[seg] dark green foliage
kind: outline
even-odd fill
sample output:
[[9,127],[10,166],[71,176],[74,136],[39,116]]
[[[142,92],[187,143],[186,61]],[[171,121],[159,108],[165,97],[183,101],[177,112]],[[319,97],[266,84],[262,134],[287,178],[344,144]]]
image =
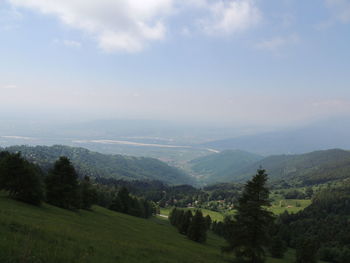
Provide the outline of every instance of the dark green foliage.
[[285,199],[305,199],[306,195],[302,192],[297,190],[292,190],[288,191],[283,195]]
[[190,161],[191,168],[194,172],[204,176],[204,181],[209,182],[215,183],[220,182],[228,182],[232,180],[232,174],[238,172],[242,169],[262,159],[263,157],[256,154],[238,150],[226,150],[219,153],[211,154],[207,156],[201,157]]
[[220,236],[224,236],[225,232],[225,226],[223,222],[219,221],[220,222],[214,221],[212,224],[211,228],[214,233]]
[[283,258],[284,256],[285,251],[286,253],[287,248],[285,243],[280,236],[276,235],[278,236],[274,236],[271,240],[270,247],[269,246],[269,251],[272,257],[277,258]]
[[205,217],[206,225],[207,230],[209,230],[211,226],[212,222],[210,215],[208,215]]
[[184,214],[180,224],[179,227],[179,232],[185,235],[188,233],[188,230],[191,224],[193,217],[192,212],[189,210],[187,210]]
[[78,176],[73,166],[70,161],[67,157],[60,157],[55,163],[53,168],[48,175],[45,181],[46,185],[47,197],[47,202],[54,205],[62,208],[71,209],[78,209],[80,206],[79,193]]
[[[278,180],[282,179],[301,186],[306,185],[304,186],[319,184],[341,179],[349,178],[350,170],[350,151],[348,151],[337,149],[330,149],[332,150],[317,151],[309,153],[296,155],[280,155],[267,157],[259,162],[261,165],[269,171],[270,180]],[[243,175],[247,176],[253,172],[257,164],[255,164],[250,167],[240,172],[237,176]]]
[[187,235],[188,238],[194,241],[202,243],[206,241],[206,233],[208,229],[207,221],[200,210],[196,210],[195,214],[193,217],[191,210],[186,210],[174,208],[169,215],[169,220],[172,225],[176,227],[181,234]]
[[109,209],[134,216],[139,217],[147,218],[151,216],[155,213],[155,207],[153,203],[142,198],[138,198],[136,197],[130,196],[129,192],[126,187],[122,187],[118,192],[117,194],[113,199],[109,207]]
[[176,168],[172,167],[157,159],[142,157],[135,157],[119,155],[110,155],[93,152],[83,148],[72,147],[59,145],[53,146],[37,146],[33,147],[27,146],[12,146],[5,149],[11,152],[16,152],[21,151],[23,155],[27,160],[38,163],[41,168],[46,171],[49,171],[55,161],[61,156],[65,156],[70,159],[76,170],[79,175],[84,176],[86,175],[92,178],[102,177],[129,180],[160,180],[169,184],[192,183],[193,179],[183,172]]
[[200,243],[204,243],[206,240],[206,236],[207,226],[205,218],[204,218],[202,213],[200,210],[196,210],[195,214],[192,219],[189,227],[187,233],[188,238],[192,240]]
[[229,225],[226,228],[227,233],[225,237],[229,245],[224,249],[226,252],[233,251],[238,259],[246,262],[257,263],[264,262],[265,255],[264,246],[268,245],[269,237],[269,227],[273,220],[273,215],[264,208],[270,206],[269,197],[269,191],[266,187],[267,175],[264,170],[259,169],[253,179],[247,182],[237,208],[237,212],[235,216],[235,221],[228,220]]
[[40,205],[40,204],[44,197],[41,172],[39,168],[22,158],[20,153],[12,154],[3,151],[0,155],[0,190],[4,190],[8,192],[10,197],[14,199],[35,205]]
[[317,256],[316,258],[317,251],[318,249],[316,244],[315,241],[308,239],[304,239],[299,241],[296,250],[296,263],[317,263]]
[[350,227],[349,223],[350,209],[350,182],[343,182],[343,185],[339,187],[329,188],[323,190],[317,193],[314,197],[311,205],[302,211],[295,214],[284,213],[279,218],[279,234],[288,245],[299,250],[298,254],[306,253],[302,247],[304,242],[317,241],[317,245],[321,247],[318,252],[319,258],[326,261],[339,263],[342,262],[349,262],[349,259],[343,259],[348,255],[350,242]]
[[80,183],[80,208],[85,209],[90,209],[93,204],[96,204],[97,200],[97,193],[95,189],[92,184],[91,185],[90,178],[87,176],[86,175]]

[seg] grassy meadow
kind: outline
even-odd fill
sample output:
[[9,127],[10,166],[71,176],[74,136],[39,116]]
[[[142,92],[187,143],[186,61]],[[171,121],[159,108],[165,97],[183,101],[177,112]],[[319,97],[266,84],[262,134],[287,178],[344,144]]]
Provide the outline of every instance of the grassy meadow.
[[[176,229],[169,224],[167,218],[154,217],[150,219],[142,219],[118,213],[96,206],[90,211],[83,211],[73,212],[45,204],[41,207],[37,207],[11,200],[0,194],[0,263],[7,263],[71,263],[75,262],[90,263],[124,262],[131,263],[137,262],[154,263],[202,263],[219,263],[232,261],[232,255],[222,254],[219,249],[225,244],[223,239],[209,232],[206,244],[200,244],[189,240],[184,236],[179,234]],[[267,263],[294,263],[294,251],[289,251],[284,259],[276,259],[268,258]],[[214,215],[212,211],[203,210],[204,213],[209,212],[214,218],[219,219],[220,215]]]

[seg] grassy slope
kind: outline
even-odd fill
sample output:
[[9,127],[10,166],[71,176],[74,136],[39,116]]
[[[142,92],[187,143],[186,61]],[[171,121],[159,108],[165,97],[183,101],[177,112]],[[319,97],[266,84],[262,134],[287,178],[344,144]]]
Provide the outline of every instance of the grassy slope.
[[[47,263],[76,262],[97,263],[112,262],[126,262],[131,263],[135,262],[172,263],[228,262],[233,257],[220,254],[220,247],[224,245],[224,240],[209,232],[207,243],[203,245],[190,241],[184,236],[178,234],[175,228],[169,225],[168,221],[162,218],[142,219],[114,212],[97,206],[91,211],[72,212],[45,204],[38,208],[8,199],[0,194],[0,262],[4,263],[15,262]],[[283,260],[268,258],[267,263],[294,263],[294,251],[289,251]]]
[[[34,207],[0,197],[0,262],[96,262],[188,262],[225,262],[224,257],[220,253],[220,246],[224,245],[223,240],[210,233],[207,244],[203,245],[188,240],[183,236],[177,233],[176,229],[170,226],[166,220],[154,218],[147,220],[113,212],[99,207],[94,207],[93,212],[83,211],[77,213],[64,210],[51,206],[45,205],[41,208]],[[27,261],[21,261],[24,257]]]

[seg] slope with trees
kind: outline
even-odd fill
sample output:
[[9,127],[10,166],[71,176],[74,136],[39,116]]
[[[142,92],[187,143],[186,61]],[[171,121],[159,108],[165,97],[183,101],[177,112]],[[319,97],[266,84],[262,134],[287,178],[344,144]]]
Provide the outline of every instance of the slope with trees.
[[6,148],[5,150],[11,152],[21,152],[25,158],[39,165],[43,170],[47,171],[52,167],[54,162],[61,156],[66,156],[71,160],[78,174],[86,175],[94,178],[97,177],[102,177],[129,180],[159,180],[171,184],[193,183],[193,179],[183,172],[176,168],[170,166],[163,162],[153,158],[137,157],[118,155],[110,155],[93,152],[83,148],[56,145],[54,146],[37,146],[33,147],[27,146],[14,146]]
[[232,175],[244,168],[255,163],[263,158],[262,156],[255,154],[243,151],[237,150],[227,150],[222,152],[209,155],[192,160],[189,162],[192,171],[200,176],[200,180],[207,183],[211,183],[226,182],[231,180]]
[[[285,181],[287,186],[303,186],[327,183],[332,181],[345,179],[350,177],[350,151],[338,149],[330,149],[332,150],[317,151],[309,153],[297,155],[280,155],[270,156],[238,169],[232,169],[232,174],[225,176],[226,182],[242,182],[249,178],[260,165],[268,171],[272,183]],[[217,177],[214,173],[210,180],[215,181]],[[208,164],[209,167],[210,162]]]

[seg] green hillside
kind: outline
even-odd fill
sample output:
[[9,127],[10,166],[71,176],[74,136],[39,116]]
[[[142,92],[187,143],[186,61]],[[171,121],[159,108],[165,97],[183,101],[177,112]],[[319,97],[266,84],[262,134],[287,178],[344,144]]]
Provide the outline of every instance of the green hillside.
[[[280,155],[270,156],[253,162],[241,160],[237,159],[236,166],[233,165],[234,161],[231,160],[232,166],[229,166],[230,160],[229,156],[235,155],[231,153],[227,154],[226,151],[221,154],[207,156],[207,158],[201,158],[199,163],[193,162],[193,169],[207,173],[206,181],[213,181],[240,182],[244,181],[252,176],[260,166],[267,170],[269,176],[272,181],[280,180],[284,180],[295,185],[310,185],[326,183],[332,181],[344,179],[350,177],[350,151],[338,149],[330,149],[332,150],[318,151],[304,154],[294,155]],[[255,158],[259,158],[257,155]]]
[[72,162],[79,173],[93,177],[101,177],[130,180],[142,180],[146,179],[155,180],[159,180],[171,184],[189,184],[193,183],[193,179],[183,172],[176,168],[172,167],[161,161],[153,158],[137,157],[118,155],[110,155],[93,152],[83,148],[56,145],[54,146],[37,146],[33,147],[27,146],[13,146],[3,149],[12,152],[18,152],[20,151],[25,158],[40,165],[45,170],[51,168],[52,164],[61,156],[67,156]]
[[[147,220],[118,213],[96,206],[90,211],[73,212],[45,204],[41,207],[36,207],[8,199],[0,193],[0,262],[4,263],[17,262],[35,263],[39,262],[52,263],[70,262],[103,263],[115,262],[122,263],[137,263],[141,262],[150,263],[202,263],[221,263],[228,262],[233,257],[220,252],[220,247],[224,244],[224,240],[209,232],[207,243],[201,244],[191,241],[182,235],[163,218],[152,218]],[[267,263],[294,263],[294,251],[289,251],[284,259],[276,259],[268,258]]]
[[325,183],[331,181],[348,178],[350,174],[350,151],[348,151],[337,149],[330,149],[332,150],[319,151],[298,155],[280,155],[267,157],[240,171],[235,176],[242,178],[247,178],[253,174],[260,165],[267,170],[271,179],[281,179],[298,184],[305,185],[309,185]]
[[237,150],[227,150],[222,152],[213,154],[195,159],[189,162],[194,173],[200,175],[201,180],[209,183],[218,182],[226,182],[232,180],[232,175],[236,173],[242,169],[262,159],[263,157],[259,155],[243,151]]
[[129,262],[225,262],[223,257],[220,253],[220,247],[224,241],[214,235],[209,235],[208,242],[204,245],[188,240],[183,236],[177,233],[176,229],[170,226],[167,220],[154,218],[149,220],[133,217],[108,210],[95,206],[92,211],[85,211],[73,212],[46,205],[41,208],[30,206],[0,196],[0,262],[96,262]]

